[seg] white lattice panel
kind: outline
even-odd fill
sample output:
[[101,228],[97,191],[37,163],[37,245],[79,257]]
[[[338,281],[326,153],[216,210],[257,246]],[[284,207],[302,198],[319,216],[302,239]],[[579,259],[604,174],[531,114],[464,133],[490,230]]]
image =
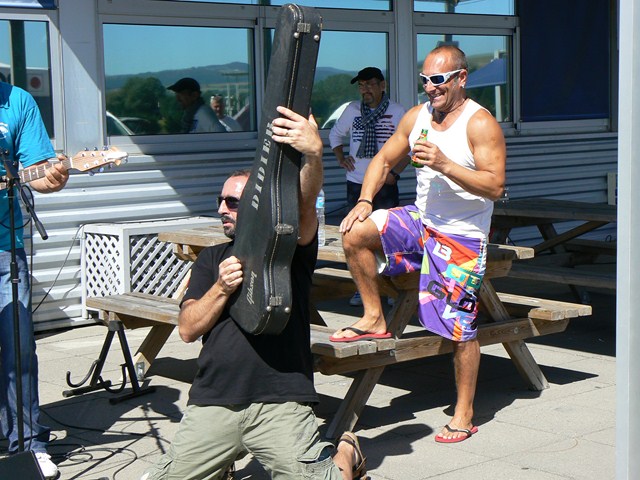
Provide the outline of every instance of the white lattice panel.
[[130,292],[140,292],[163,296],[172,296],[191,267],[191,263],[180,260],[173,255],[173,245],[158,241],[157,236],[158,232],[187,227],[211,225],[216,223],[215,219],[204,217],[195,217],[186,219],[155,221],[141,223],[107,224],[85,225],[83,237],[82,252],[83,317],[88,318],[90,313],[86,307],[86,297],[101,296]]

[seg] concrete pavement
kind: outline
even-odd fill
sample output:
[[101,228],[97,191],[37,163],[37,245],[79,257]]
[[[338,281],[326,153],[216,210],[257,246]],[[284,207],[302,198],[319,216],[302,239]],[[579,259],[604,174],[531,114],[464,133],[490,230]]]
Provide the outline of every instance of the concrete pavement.
[[[602,480],[615,478],[615,296],[596,292],[591,294],[594,316],[574,319],[566,332],[539,338],[528,343],[551,386],[543,392],[528,391],[501,344],[483,348],[475,408],[478,434],[463,443],[448,445],[436,444],[433,437],[449,419],[456,395],[450,354],[387,368],[371,397],[356,428],[373,479],[428,479],[557,480],[561,479]],[[72,382],[79,382],[99,353],[107,329],[97,325],[46,335],[37,340],[40,370],[40,391],[43,421],[54,429],[50,452],[64,480],[135,479],[169,447],[185,407],[191,379],[195,373],[199,344],[184,345],[174,332],[148,374],[148,383],[156,388],[156,392],[111,406],[108,400],[114,395],[101,391],[65,399],[61,391],[68,389],[65,376],[69,370]],[[350,377],[316,375],[316,385],[322,399],[317,408],[318,420],[324,429],[349,387]],[[574,302],[568,288],[561,285],[535,287],[506,278],[505,288],[542,297]],[[335,328],[351,323],[358,309],[341,300],[320,305],[324,316]],[[237,462],[237,479],[269,479],[258,463],[249,457]],[[115,340],[104,370],[104,378],[118,381],[122,357]],[[132,352],[146,335],[146,329],[126,332]],[[7,449],[2,441],[0,451]]]

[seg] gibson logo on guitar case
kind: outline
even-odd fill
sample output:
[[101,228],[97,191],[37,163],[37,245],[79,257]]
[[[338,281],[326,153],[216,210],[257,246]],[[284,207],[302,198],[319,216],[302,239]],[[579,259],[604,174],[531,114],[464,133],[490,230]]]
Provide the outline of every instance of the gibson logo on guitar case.
[[250,284],[247,290],[247,294],[246,297],[249,304],[254,305],[253,295],[254,293],[254,285],[257,274],[253,271],[252,270],[250,277]]

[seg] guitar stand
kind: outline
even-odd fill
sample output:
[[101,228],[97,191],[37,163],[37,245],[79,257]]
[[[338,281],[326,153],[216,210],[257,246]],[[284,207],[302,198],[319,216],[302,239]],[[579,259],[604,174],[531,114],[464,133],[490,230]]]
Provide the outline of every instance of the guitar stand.
[[[71,382],[71,372],[67,371],[66,378],[67,384],[73,389],[62,391],[65,398],[103,389],[111,393],[118,393],[123,391],[126,386],[127,380],[127,373],[131,383],[132,391],[126,394],[109,399],[109,403],[113,404],[153,392],[155,391],[155,387],[141,387],[135,369],[124,331],[124,327],[120,321],[114,320],[109,320],[107,324],[108,330],[99,357],[93,362],[84,378],[78,383]],[[117,332],[125,363],[121,364],[122,372],[122,383],[119,387],[112,388],[112,382],[109,380],[104,381],[101,375],[113,338]],[[83,387],[83,385],[90,379],[89,384]]]

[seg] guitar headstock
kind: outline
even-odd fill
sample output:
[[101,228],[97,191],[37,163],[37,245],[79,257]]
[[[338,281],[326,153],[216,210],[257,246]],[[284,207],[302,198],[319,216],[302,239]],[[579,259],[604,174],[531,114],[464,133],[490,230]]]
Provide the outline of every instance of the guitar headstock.
[[86,149],[79,152],[69,159],[71,168],[81,171],[92,171],[98,169],[102,171],[105,166],[111,167],[120,165],[122,163],[126,163],[128,158],[128,154],[114,147],[105,147],[101,149],[96,148],[92,150]]

